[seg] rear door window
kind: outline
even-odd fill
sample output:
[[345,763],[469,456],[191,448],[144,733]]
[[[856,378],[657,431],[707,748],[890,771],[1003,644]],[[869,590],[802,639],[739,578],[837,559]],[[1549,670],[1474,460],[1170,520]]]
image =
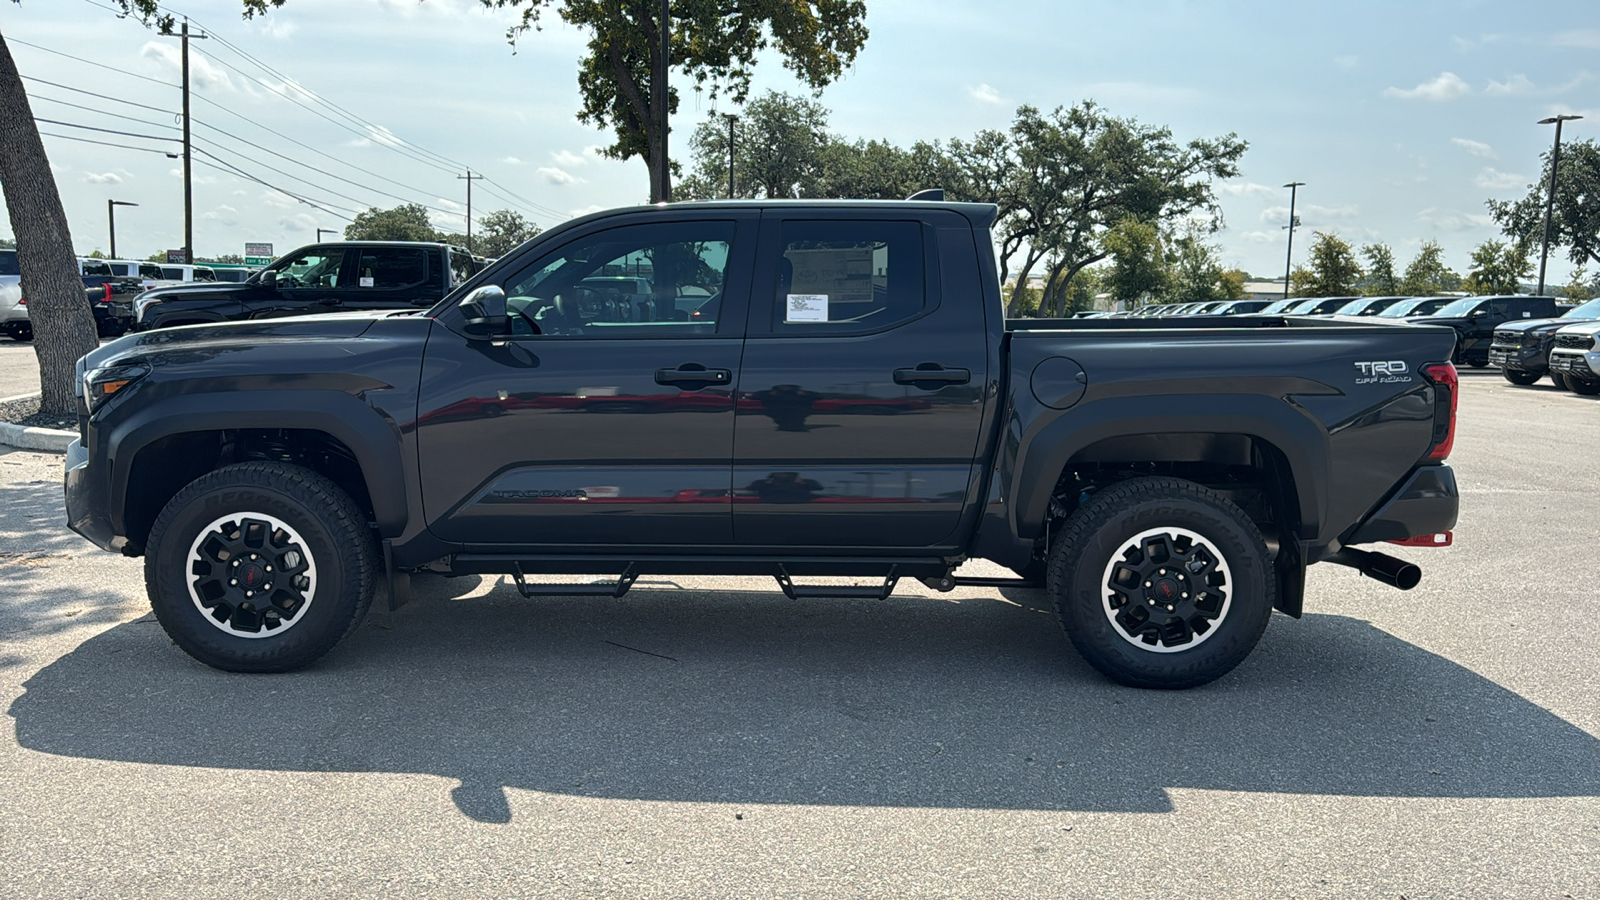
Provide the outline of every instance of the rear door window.
[[428,277],[428,252],[421,248],[360,248],[357,270],[357,289],[393,289],[420,286]]
[[809,334],[858,333],[881,330],[917,317],[930,308],[924,232],[920,223],[909,221],[826,221],[792,220],[783,222],[772,292],[771,328],[774,333]]

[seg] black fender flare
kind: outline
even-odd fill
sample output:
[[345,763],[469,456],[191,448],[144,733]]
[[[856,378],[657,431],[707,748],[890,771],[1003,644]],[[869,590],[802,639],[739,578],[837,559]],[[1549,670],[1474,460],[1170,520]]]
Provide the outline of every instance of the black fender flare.
[[1187,394],[1180,396],[1119,397],[1080,405],[1054,416],[1037,418],[1020,437],[1007,504],[1014,518],[1011,527],[1018,536],[1030,540],[1043,534],[1051,495],[1074,454],[1102,440],[1121,436],[1183,434],[1240,434],[1268,443],[1285,456],[1293,481],[1302,537],[1315,537],[1322,526],[1330,477],[1327,432],[1308,414],[1278,398],[1261,395],[1221,395]]
[[[106,441],[111,461],[111,497],[126,498],[134,463],[140,451],[157,440],[179,434],[234,429],[297,429],[323,432],[342,442],[356,457],[372,503],[374,515],[381,537],[399,536],[408,519],[401,449],[402,434],[397,426],[357,396],[339,391],[294,389],[183,394],[149,404],[115,426]],[[125,504],[109,510],[117,534],[125,533]]]

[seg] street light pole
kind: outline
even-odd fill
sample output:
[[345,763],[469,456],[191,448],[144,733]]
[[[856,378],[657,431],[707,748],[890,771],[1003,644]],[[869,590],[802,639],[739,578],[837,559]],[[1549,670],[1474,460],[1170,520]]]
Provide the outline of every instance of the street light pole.
[[1297,224],[1294,211],[1297,197],[1297,187],[1304,186],[1304,182],[1291,182],[1283,186],[1291,189],[1291,206],[1289,214],[1288,235],[1288,246],[1286,259],[1284,299],[1288,299],[1290,291],[1290,277],[1292,269],[1292,247],[1294,230]]
[[1538,121],[1538,124],[1555,124],[1556,128],[1551,159],[1551,170],[1544,222],[1538,285],[1536,295],[1544,295],[1547,261],[1553,212],[1553,205],[1557,184],[1557,176],[1560,154],[1562,127],[1563,121],[1581,119],[1582,115],[1558,115]]
[[730,200],[736,196],[735,191],[734,162],[735,156],[735,124],[739,117],[737,114],[728,113],[723,114],[728,123],[728,192]]
[[321,244],[322,240],[321,234],[326,233],[338,234],[338,229],[332,229],[316,228],[317,238],[317,242]]
[[116,205],[133,206],[137,206],[137,203],[125,201],[119,201],[108,199],[108,220],[110,244],[110,259],[117,259],[115,240],[115,230],[114,209]]

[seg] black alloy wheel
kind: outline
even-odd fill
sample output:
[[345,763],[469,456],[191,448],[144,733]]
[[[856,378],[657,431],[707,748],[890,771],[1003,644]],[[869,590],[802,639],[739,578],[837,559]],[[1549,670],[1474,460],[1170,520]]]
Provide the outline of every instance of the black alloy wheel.
[[1153,477],[1127,480],[1097,492],[1065,521],[1051,553],[1047,587],[1065,632],[1084,659],[1112,680],[1134,687],[1178,689],[1203,685],[1234,669],[1257,644],[1270,618],[1276,583],[1268,552],[1258,527],[1230,500],[1196,483],[1177,478]]

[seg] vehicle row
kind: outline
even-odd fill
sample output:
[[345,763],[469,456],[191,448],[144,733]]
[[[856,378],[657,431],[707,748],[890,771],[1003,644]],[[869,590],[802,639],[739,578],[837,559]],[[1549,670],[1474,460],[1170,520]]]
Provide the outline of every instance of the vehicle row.
[[1558,387],[1587,395],[1600,394],[1600,353],[1595,352],[1596,335],[1600,335],[1600,298],[1572,308],[1555,317],[1503,323],[1494,330],[1488,359],[1489,364],[1500,368],[1507,381],[1517,385],[1532,385],[1548,374],[1552,382]]

